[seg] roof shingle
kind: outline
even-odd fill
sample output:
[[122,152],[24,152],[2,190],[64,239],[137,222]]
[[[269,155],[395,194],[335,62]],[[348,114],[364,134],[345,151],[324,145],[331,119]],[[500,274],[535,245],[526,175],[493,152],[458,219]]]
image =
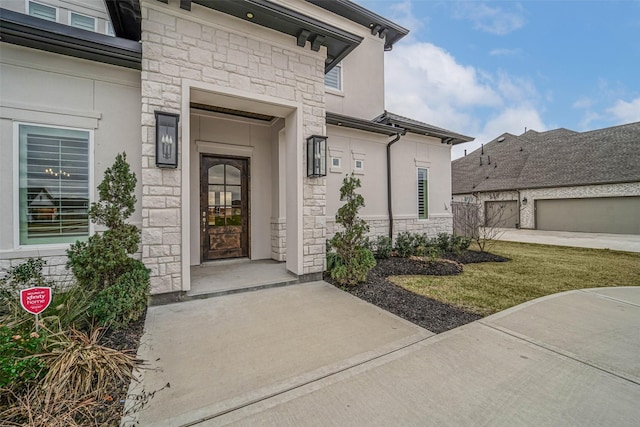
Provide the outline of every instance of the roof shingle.
[[640,122],[629,124],[580,133],[561,128],[545,132],[538,132],[530,130],[519,136],[505,133],[472,153],[452,162],[452,194],[463,194],[475,192],[612,183],[640,181]]

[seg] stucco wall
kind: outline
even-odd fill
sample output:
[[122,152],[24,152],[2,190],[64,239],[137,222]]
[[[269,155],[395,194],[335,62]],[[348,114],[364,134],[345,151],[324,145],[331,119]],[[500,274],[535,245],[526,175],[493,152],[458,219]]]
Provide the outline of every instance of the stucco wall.
[[[527,229],[535,229],[535,200],[542,199],[560,199],[583,198],[608,197],[640,196],[640,182],[633,183],[609,184],[598,185],[577,186],[531,189],[526,189],[520,190],[518,197],[518,191],[511,191],[484,193],[479,193],[479,199],[483,202],[489,200],[515,200],[520,199],[520,227]],[[469,194],[453,195],[454,201],[460,201],[467,202],[473,199]],[[527,198],[527,204],[522,203],[523,198]]]
[[[93,155],[92,174],[93,184],[92,201],[98,200],[96,186],[101,182],[105,169],[112,164],[117,153],[126,151],[128,160],[140,183],[141,176],[139,139],[140,133],[140,72],[124,68],[97,63],[27,48],[0,43],[0,137],[0,200],[4,201],[0,206],[0,269],[32,256],[41,256],[48,260],[52,273],[64,277],[65,251],[68,245],[45,245],[20,247],[15,235],[15,217],[18,208],[14,203],[16,192],[14,154],[15,146],[14,123],[19,122],[77,128],[93,131]],[[141,226],[141,185],[135,190],[138,201],[131,223]]]
[[[441,144],[439,139],[408,134],[403,137],[391,147],[392,169],[392,200],[394,220],[394,235],[402,231],[421,232],[434,236],[441,232],[452,233],[452,217],[450,209],[451,193],[450,178],[450,145]],[[329,151],[327,185],[327,216],[328,234],[333,235],[335,227],[334,221],[337,210],[344,203],[339,200],[339,190],[345,175],[354,172],[361,181],[362,186],[359,191],[365,199],[365,206],[360,212],[360,216],[370,224],[372,235],[388,234],[388,221],[386,144],[394,138],[366,132],[334,126],[328,126],[328,143]],[[428,205],[429,219],[418,219],[417,194],[417,168],[428,168]],[[331,157],[341,158],[341,168],[331,167]],[[364,162],[364,170],[358,171],[354,170],[355,159]]]

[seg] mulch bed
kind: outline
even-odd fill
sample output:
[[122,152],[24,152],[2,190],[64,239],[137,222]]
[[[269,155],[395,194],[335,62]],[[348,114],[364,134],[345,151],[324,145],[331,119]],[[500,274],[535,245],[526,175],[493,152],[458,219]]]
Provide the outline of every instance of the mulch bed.
[[[463,268],[462,264],[485,262],[503,262],[509,259],[485,252],[465,251],[460,254],[446,254],[443,260],[428,261],[411,258],[392,257],[388,259],[377,260],[377,265],[369,272],[366,282],[357,286],[344,288],[347,292],[435,333],[440,333],[482,318],[483,316],[435,300],[412,292],[390,282],[386,277],[405,275],[432,275],[439,276],[460,274]],[[324,279],[337,286],[327,274]]]

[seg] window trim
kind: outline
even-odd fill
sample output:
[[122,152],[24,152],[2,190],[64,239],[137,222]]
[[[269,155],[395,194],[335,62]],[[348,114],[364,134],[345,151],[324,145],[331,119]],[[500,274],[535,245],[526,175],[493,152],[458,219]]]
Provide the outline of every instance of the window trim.
[[60,11],[58,7],[32,0],[25,0],[26,4],[26,15],[27,15],[35,18],[39,18],[30,14],[30,5],[31,3],[36,4],[47,7],[52,8],[55,10],[55,20],[49,22],[59,22],[60,16]]
[[[105,27],[104,34],[113,37],[115,37],[115,30],[111,21],[107,19],[106,21],[105,19]],[[109,30],[111,27],[111,32],[109,32]]]
[[[88,198],[89,207],[95,201],[94,174],[95,163],[94,160],[94,129],[86,128],[54,125],[49,123],[43,123],[23,121],[14,121],[13,126],[13,183],[12,187],[13,191],[13,245],[14,250],[29,250],[64,249],[68,248],[72,243],[59,242],[53,243],[22,244],[20,238],[20,130],[20,126],[37,126],[47,128],[88,132],[88,166],[89,170],[88,177]],[[87,236],[78,236],[77,241],[89,237],[95,233],[94,223],[89,219],[89,227]]]
[[[429,215],[429,194],[430,196],[429,185],[430,180],[429,177],[429,168],[425,167],[416,167],[416,202],[417,212],[416,210],[418,220],[428,220],[430,216]],[[423,213],[423,216],[421,216],[420,211],[421,208],[419,199],[420,181],[420,170],[424,170],[426,177],[426,212]]]
[[[88,31],[97,32],[98,18],[88,15],[69,10],[68,13],[68,24],[69,26],[74,28]],[[75,15],[87,18],[91,18],[93,21],[93,30],[87,30],[84,28],[79,27],[72,25],[72,15]]]

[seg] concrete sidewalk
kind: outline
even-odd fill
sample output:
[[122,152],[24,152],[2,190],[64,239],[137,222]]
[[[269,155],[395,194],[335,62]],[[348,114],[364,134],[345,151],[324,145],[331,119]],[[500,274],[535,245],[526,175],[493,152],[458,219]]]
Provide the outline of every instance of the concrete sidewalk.
[[517,229],[499,229],[499,235],[497,240],[564,246],[604,249],[633,252],[640,252],[640,235],[628,235],[616,234],[594,233],[571,232]]
[[[150,347],[140,355],[161,358],[156,362],[160,371],[146,371],[143,384],[149,390],[171,380],[171,389],[157,394],[140,416],[140,426],[160,426],[275,425],[279,426],[500,425],[636,425],[640,417],[640,287],[591,289],[552,295],[516,307],[437,336],[357,300],[327,284],[319,283],[255,292],[150,309],[145,336]],[[198,318],[197,314],[229,319],[224,334],[213,321],[207,331],[192,324],[178,326],[183,316]],[[261,302],[286,310],[268,315],[270,325],[263,325],[264,318],[250,314]],[[170,355],[182,348],[180,357]],[[241,297],[232,303],[222,300]]]

